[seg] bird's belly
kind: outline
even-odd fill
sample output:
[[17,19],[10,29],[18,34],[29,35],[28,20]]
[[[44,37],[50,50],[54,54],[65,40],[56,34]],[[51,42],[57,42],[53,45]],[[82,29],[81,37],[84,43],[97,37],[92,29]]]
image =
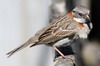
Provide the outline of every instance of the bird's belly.
[[78,37],[85,39],[87,38],[87,34],[86,33],[82,33],[78,35],[80,36]]
[[68,38],[63,38],[65,39],[62,39],[56,42],[56,44],[55,42],[53,46],[60,46],[66,44],[67,44],[72,41]]

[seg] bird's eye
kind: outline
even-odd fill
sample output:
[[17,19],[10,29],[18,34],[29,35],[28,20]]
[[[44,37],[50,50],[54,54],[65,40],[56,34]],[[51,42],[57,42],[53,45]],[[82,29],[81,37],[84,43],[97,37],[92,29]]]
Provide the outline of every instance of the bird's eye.
[[77,11],[72,11],[75,12]]
[[80,16],[83,16],[83,14],[79,13]]

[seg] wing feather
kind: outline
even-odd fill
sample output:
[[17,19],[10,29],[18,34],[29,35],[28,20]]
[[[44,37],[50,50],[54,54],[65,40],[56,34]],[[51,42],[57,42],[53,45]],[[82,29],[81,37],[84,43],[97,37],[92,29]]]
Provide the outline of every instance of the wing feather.
[[38,37],[39,43],[48,43],[56,41],[67,36],[69,36],[75,34],[76,24],[77,23],[74,23],[72,19],[69,20],[67,16],[65,16],[61,19],[59,19],[52,23],[48,26],[49,28],[42,33],[39,37],[39,39]]

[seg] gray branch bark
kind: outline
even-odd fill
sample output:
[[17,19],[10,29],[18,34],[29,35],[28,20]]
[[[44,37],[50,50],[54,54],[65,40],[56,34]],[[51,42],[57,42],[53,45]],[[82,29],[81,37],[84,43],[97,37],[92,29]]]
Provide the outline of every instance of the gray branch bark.
[[54,65],[57,66],[74,66],[75,64],[75,59],[74,55],[67,55],[68,58],[65,58],[65,59],[60,56],[56,58],[55,57]]

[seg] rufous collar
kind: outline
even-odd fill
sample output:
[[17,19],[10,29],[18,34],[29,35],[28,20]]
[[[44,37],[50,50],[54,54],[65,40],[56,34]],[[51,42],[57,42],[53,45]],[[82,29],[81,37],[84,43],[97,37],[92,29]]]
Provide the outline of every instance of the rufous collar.
[[[78,26],[79,26],[80,29],[84,28],[84,25],[80,23],[75,20],[76,21]],[[75,17],[73,16],[72,12],[69,13],[70,18],[74,20],[73,18]]]

